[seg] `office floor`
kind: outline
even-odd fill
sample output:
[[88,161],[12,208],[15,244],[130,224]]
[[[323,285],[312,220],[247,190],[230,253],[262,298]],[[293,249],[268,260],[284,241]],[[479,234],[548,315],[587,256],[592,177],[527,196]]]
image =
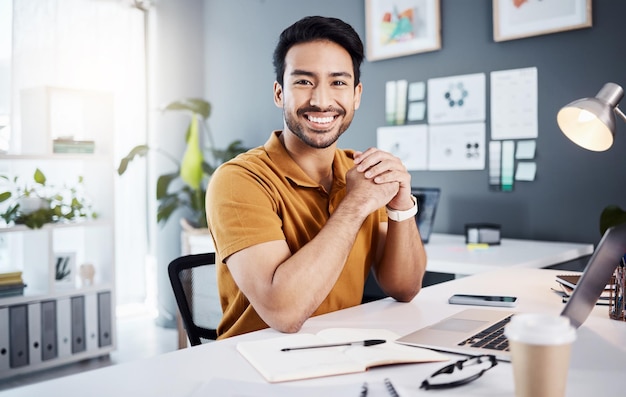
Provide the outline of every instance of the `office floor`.
[[0,396],[5,391],[17,387],[40,382],[47,380],[117,364],[141,359],[176,350],[177,346],[177,330],[169,329],[155,325],[154,312],[138,308],[118,312],[117,323],[118,340],[117,349],[109,355],[59,367],[23,375],[8,379],[0,380]]

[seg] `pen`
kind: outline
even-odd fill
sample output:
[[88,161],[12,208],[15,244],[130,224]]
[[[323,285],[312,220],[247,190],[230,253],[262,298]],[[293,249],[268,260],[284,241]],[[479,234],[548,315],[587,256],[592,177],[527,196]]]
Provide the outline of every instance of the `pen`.
[[292,347],[282,348],[281,351],[288,352],[286,351],[309,349],[322,348],[342,346],[372,346],[384,343],[386,342],[386,340],[378,339],[371,339],[367,340],[353,342],[339,343],[332,344],[312,345],[308,346]]
[[360,396],[361,397],[366,397],[368,393],[368,386],[367,382],[364,382],[361,389]]
[[400,397],[395,388],[391,382],[389,378],[385,378],[384,381],[386,388],[388,392],[391,397]]

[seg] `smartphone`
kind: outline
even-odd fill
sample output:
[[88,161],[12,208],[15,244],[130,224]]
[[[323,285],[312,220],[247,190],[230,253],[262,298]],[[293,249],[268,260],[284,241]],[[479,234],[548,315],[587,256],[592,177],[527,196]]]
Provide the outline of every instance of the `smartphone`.
[[476,305],[485,306],[512,307],[516,306],[517,297],[511,296],[478,295],[460,294],[455,294],[449,298],[448,302],[451,304]]

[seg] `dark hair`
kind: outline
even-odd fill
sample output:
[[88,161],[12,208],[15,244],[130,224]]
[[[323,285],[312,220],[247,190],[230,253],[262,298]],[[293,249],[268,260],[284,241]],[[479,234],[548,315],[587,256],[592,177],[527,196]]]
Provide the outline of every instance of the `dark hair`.
[[354,29],[348,24],[339,19],[335,18],[318,16],[310,16],[301,19],[284,30],[281,34],[273,55],[273,63],[276,75],[276,81],[282,85],[285,67],[285,58],[288,51],[291,47],[297,44],[311,42],[321,40],[327,40],[336,43],[345,49],[350,55],[352,60],[355,86],[360,82],[360,66],[364,58],[363,44],[360,38]]

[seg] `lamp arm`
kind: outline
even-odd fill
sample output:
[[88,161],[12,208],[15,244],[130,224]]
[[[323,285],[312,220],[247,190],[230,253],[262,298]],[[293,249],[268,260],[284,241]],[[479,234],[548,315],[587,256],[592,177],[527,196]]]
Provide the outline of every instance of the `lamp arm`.
[[614,110],[621,118],[625,123],[626,121],[626,115],[616,106]]

